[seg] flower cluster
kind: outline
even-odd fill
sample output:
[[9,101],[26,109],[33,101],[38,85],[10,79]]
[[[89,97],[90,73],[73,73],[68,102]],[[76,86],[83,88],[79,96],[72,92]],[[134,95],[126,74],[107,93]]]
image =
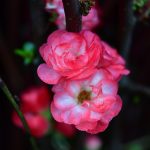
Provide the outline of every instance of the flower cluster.
[[39,66],[37,72],[41,80],[48,84],[54,84],[53,89],[52,89],[55,94],[53,100],[51,104],[51,111],[53,116],[57,121],[73,125],[78,129],[90,133],[96,134],[96,133],[104,131],[107,127],[112,118],[116,116],[119,112],[122,105],[122,101],[117,93],[118,89],[118,82],[122,75],[126,75],[130,72],[125,68],[125,62],[121,56],[117,52],[117,51],[104,42],[95,34],[89,31],[82,31],[79,33],[73,33],[62,30],[57,30],[51,34],[48,38],[47,43],[41,46],[40,53],[46,63]]
[[[55,22],[59,29],[65,29],[65,16],[62,0],[46,0],[46,10],[49,12],[55,12],[59,15],[58,16]],[[83,25],[82,23],[83,29],[85,29],[90,30],[94,28],[100,23],[99,18],[99,14],[101,14],[101,13],[97,7],[92,7],[88,15],[86,16],[82,16],[82,21]]]
[[[50,98],[49,92],[47,88],[42,86],[43,87],[33,87],[29,89],[28,89],[21,94],[21,101],[20,108],[23,113],[29,127],[31,134],[36,137],[41,137],[47,133],[50,128],[50,124],[48,118],[44,115],[46,111],[48,111],[49,104]],[[23,125],[21,121],[16,113],[17,112],[13,112],[12,119],[15,125],[23,129],[24,129]]]

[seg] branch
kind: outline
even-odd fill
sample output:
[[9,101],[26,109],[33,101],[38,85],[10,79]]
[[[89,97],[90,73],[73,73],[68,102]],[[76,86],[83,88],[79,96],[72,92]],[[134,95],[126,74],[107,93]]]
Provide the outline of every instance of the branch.
[[119,48],[122,53],[123,57],[128,61],[128,57],[130,49],[132,38],[133,32],[136,22],[136,20],[134,16],[132,8],[133,4],[133,0],[123,0],[119,1],[119,33],[118,38]]
[[127,77],[126,77],[121,81],[121,85],[125,88],[126,88],[131,91],[135,92],[139,92],[144,94],[150,97],[150,87],[145,86],[141,84],[134,82]]
[[11,93],[2,79],[0,77],[0,87],[8,99],[8,100],[15,110],[19,117],[24,127],[24,128],[29,136],[29,139],[32,146],[33,150],[38,150],[38,148],[36,144],[35,140],[30,133],[30,130],[26,121],[23,114],[20,110],[19,107],[16,102]]
[[[136,17],[135,19],[134,14],[132,8],[133,4],[133,0],[121,0],[123,1],[119,1],[119,38],[118,36],[119,42],[119,48],[127,62],[128,65],[129,53],[132,40],[133,33],[136,22]],[[130,90],[130,91],[139,92],[140,92],[148,96],[150,96],[150,88],[135,82],[134,82],[127,77],[121,81],[122,86]]]
[[66,30],[69,32],[80,32],[82,24],[82,17],[80,8],[80,4],[79,0],[62,0],[63,2],[65,14],[66,20]]

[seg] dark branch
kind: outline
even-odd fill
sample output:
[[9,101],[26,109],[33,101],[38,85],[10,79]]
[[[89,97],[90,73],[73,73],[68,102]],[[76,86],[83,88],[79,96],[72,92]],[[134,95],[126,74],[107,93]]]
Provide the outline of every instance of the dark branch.
[[0,88],[6,96],[8,101],[9,101],[12,106],[18,115],[18,116],[20,119],[23,125],[25,130],[27,133],[29,137],[29,140],[32,146],[33,150],[39,150],[35,140],[33,136],[31,135],[30,130],[30,129],[26,120],[22,112],[19,107],[19,106],[16,102],[13,96],[9,90],[7,86],[4,81],[3,81],[1,77],[0,78]]
[[66,30],[69,32],[80,32],[82,24],[82,17],[80,8],[80,4],[79,0],[62,0],[63,2],[65,14],[66,20]]
[[150,87],[148,87],[139,83],[134,82],[127,77],[125,78],[121,81],[121,83],[122,87],[127,89],[128,90],[132,92],[139,92],[146,95],[150,97]]
[[132,8],[133,2],[133,0],[123,0],[119,1],[119,31],[118,31],[119,33],[118,38],[119,48],[122,53],[122,54],[126,60],[127,61],[128,61],[128,57],[130,49],[132,38],[133,32],[136,22],[136,20],[134,16]]

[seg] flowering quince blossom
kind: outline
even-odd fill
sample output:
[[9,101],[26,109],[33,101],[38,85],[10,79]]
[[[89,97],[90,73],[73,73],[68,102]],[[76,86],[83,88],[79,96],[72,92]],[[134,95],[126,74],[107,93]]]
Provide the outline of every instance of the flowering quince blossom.
[[[46,87],[34,87],[24,91],[21,95],[21,103],[20,108],[23,113],[29,127],[31,134],[36,137],[41,137],[45,135],[48,131],[50,127],[49,120],[42,114],[49,109],[49,105],[50,97],[48,91]],[[17,112],[13,112],[12,119],[15,125],[23,129],[24,129],[23,125],[20,119],[16,113]]]
[[[53,12],[51,11],[57,12],[58,16],[58,17],[55,22],[57,25],[59,29],[65,29],[66,24],[65,23],[65,16],[62,0],[47,0],[46,3],[46,10],[49,12]],[[82,16],[82,29],[90,30],[97,26],[100,23],[98,10],[101,10],[95,7],[94,7],[88,12],[90,13],[86,16]]]
[[117,94],[118,86],[117,82],[114,80],[112,80],[110,73],[109,73],[104,69],[99,69],[89,77],[85,79],[77,80],[63,80],[63,79],[57,84],[53,86],[53,90],[55,93],[53,102],[51,104],[51,111],[53,116],[58,122],[62,122],[75,125],[76,128],[83,131],[94,134],[104,131],[107,127],[112,118],[116,116],[119,112],[121,108],[122,104],[122,102],[120,98]]
[[[49,123],[47,119],[42,116],[38,114],[27,113],[27,112],[22,111],[29,127],[30,131],[32,135],[39,138],[45,135],[48,131],[49,127]],[[24,129],[23,125],[17,114],[14,111],[12,118],[15,125],[23,129]]]
[[87,150],[100,150],[102,146],[102,142],[100,138],[98,136],[92,135],[90,135],[86,137],[85,142],[85,146]]
[[101,57],[102,57],[103,50],[102,46],[101,41],[97,35],[89,31],[82,31],[79,33],[74,33],[68,32],[64,30],[57,30],[51,34],[48,38],[47,43],[42,45],[40,48],[40,53],[46,64],[41,64],[38,68],[37,72],[40,79],[46,83],[49,84],[57,84],[62,77],[68,79],[82,79],[87,77],[94,73]]
[[20,97],[21,101],[21,107],[22,107],[24,111],[31,111],[35,113],[41,112],[46,110],[46,108],[47,110],[50,102],[50,96],[49,92],[50,93],[46,87],[42,86],[40,87],[32,87],[22,92]]
[[[99,23],[100,22],[98,17],[98,13],[96,8],[91,8],[91,9],[88,15],[86,16],[82,16],[82,29],[85,30],[90,30],[97,26]],[[55,22],[57,25],[59,29],[65,29],[66,24],[65,23],[65,17],[64,12],[60,11],[59,15]]]
[[120,80],[122,75],[128,75],[129,73],[129,69],[128,71],[125,67],[125,61],[117,52],[114,48],[110,47],[107,43],[103,42],[101,42],[103,46],[103,53],[102,57],[99,62],[97,68],[102,68],[106,69],[110,74],[111,72],[111,75],[113,79],[118,81],[119,80]]

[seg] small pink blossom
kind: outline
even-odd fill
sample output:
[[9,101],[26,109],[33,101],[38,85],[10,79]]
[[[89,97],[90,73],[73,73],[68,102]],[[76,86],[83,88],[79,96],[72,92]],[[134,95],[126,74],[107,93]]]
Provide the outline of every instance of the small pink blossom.
[[[82,29],[85,30],[90,30],[97,26],[98,25],[100,21],[99,20],[98,13],[96,8],[92,8],[87,16],[82,16]],[[59,29],[65,29],[66,24],[65,23],[65,18],[64,11],[58,11],[61,12],[58,17],[55,22],[57,25]]]
[[89,31],[82,31],[79,33],[73,33],[62,30],[58,30],[54,32],[48,37],[47,43],[42,45],[40,49],[40,53],[46,63],[47,64],[41,64],[38,68],[37,72],[40,79],[46,83],[51,84],[57,84],[58,82],[62,77],[68,79],[82,79],[87,77],[94,73],[98,64],[99,61],[102,56],[103,51],[101,41],[97,35]]
[[69,124],[74,124],[77,129],[88,132],[94,134],[104,131],[107,127],[112,118],[116,116],[119,112],[121,108],[122,104],[122,102],[120,98],[117,94],[118,86],[117,82],[112,80],[111,79],[108,72],[102,69],[98,70],[94,73],[94,74],[89,77],[85,79],[79,80],[62,80],[59,84],[55,85],[54,84],[53,91],[55,92],[54,99],[51,105],[51,111],[54,118],[59,122],[63,122]]
[[[30,131],[32,135],[39,138],[46,134],[48,132],[50,125],[48,120],[41,115],[40,114],[24,113],[24,116],[26,120],[29,127]],[[16,113],[14,111],[12,118],[13,121],[15,125],[23,129],[24,131],[24,127],[21,121]]]
[[[58,17],[55,22],[59,29],[65,29],[66,24],[65,23],[65,16],[62,0],[47,0],[46,5],[46,9],[48,12],[52,12],[53,11],[57,13],[58,15]],[[82,29],[86,30],[90,30],[97,26],[100,23],[99,14],[98,10],[101,10],[95,7],[92,7],[87,16],[82,16]]]
[[50,93],[47,88],[43,86],[38,86],[40,87],[32,87],[22,92],[20,97],[21,99],[21,107],[22,107],[24,111],[28,111],[36,113],[43,111],[47,109],[48,109],[48,108],[50,101],[50,96],[49,92]]
[[128,75],[129,73],[129,69],[128,71],[125,67],[125,60],[117,53],[116,49],[113,48],[108,45],[107,43],[103,42],[102,41],[103,49],[103,53],[102,58],[101,58],[97,67],[98,68],[103,68],[107,70],[111,75],[113,79],[117,80],[121,80],[119,79],[123,76],[121,75]]
[[86,137],[85,144],[87,150],[100,150],[102,146],[102,142],[100,138],[98,136],[92,135],[90,135]]
[[[43,114],[48,111],[49,107],[50,100],[50,96],[48,90],[45,86],[37,86],[33,87],[32,87],[22,92],[20,98],[20,108],[26,120],[30,130],[31,134],[36,137],[41,137],[45,135],[48,131],[50,128],[49,118],[46,118],[48,117]],[[24,129],[24,127],[18,115],[14,112],[13,111],[12,119],[13,123],[17,126],[23,129]]]

